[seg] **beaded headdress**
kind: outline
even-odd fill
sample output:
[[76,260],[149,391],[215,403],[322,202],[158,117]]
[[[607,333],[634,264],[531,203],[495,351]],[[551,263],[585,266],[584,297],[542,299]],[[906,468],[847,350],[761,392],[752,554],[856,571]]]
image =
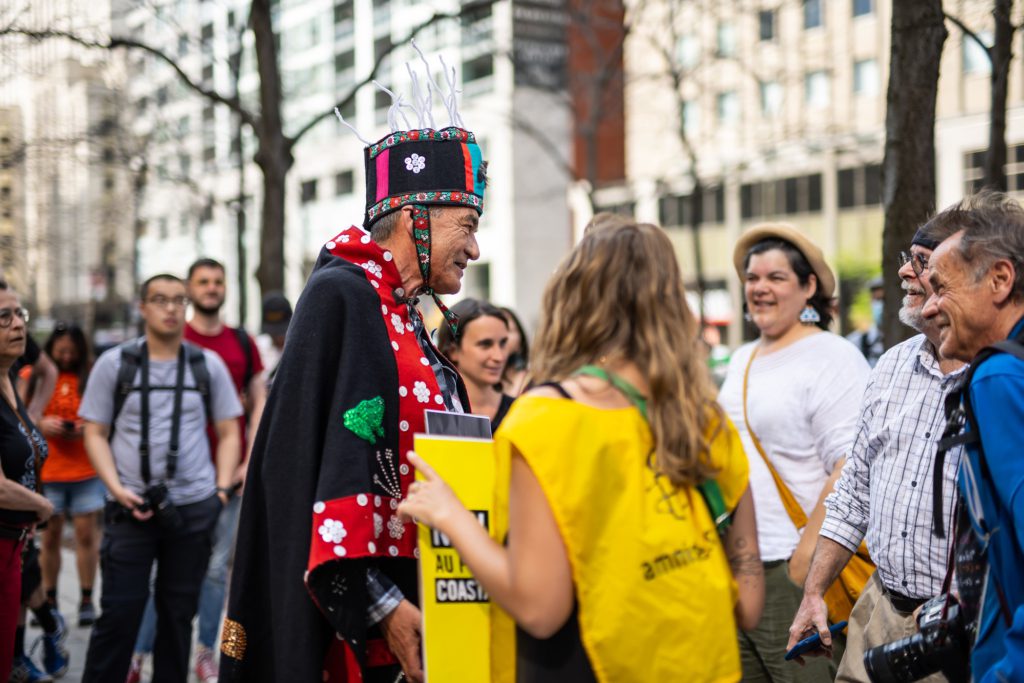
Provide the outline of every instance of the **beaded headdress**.
[[[412,82],[412,104],[406,103],[404,98],[374,81],[374,85],[392,97],[392,103],[387,116],[391,133],[374,143],[367,142],[335,109],[336,116],[366,145],[364,152],[366,191],[364,226],[367,230],[380,218],[405,206],[413,207],[413,233],[424,286],[421,291],[432,296],[451,327],[457,334],[457,321],[429,285],[431,250],[429,206],[462,206],[471,208],[482,214],[487,166],[473,133],[465,129],[458,111],[454,68],[449,70],[442,57],[440,61],[448,90],[447,96],[433,79],[427,60],[413,40],[412,45],[426,68],[425,90],[411,65],[405,64]],[[448,114],[449,126],[437,129],[431,109],[435,93],[441,97]],[[416,127],[408,120],[407,112],[416,119]]]

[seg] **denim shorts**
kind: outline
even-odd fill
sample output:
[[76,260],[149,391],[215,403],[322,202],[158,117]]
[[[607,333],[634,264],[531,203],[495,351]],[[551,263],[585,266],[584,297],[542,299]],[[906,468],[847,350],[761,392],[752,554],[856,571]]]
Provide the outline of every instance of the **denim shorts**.
[[106,489],[99,477],[94,477],[85,480],[74,482],[65,482],[43,483],[43,494],[54,505],[54,515],[68,514],[72,517],[96,512],[104,508]]

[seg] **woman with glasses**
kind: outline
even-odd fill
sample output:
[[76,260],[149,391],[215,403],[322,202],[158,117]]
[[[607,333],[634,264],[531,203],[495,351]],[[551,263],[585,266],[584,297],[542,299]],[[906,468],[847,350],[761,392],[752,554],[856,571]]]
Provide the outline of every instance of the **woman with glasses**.
[[42,434],[33,423],[13,384],[11,370],[18,358],[24,353],[28,334],[26,326],[29,316],[5,281],[0,280],[0,420],[0,680],[7,680],[11,670],[21,602],[21,552],[28,536],[37,524],[48,520],[54,510],[52,504],[38,492],[39,474],[47,454],[47,446]]
[[[495,439],[499,470],[511,474],[497,489],[496,529],[502,530],[507,500],[507,547],[496,543],[428,465],[414,455],[409,458],[426,478],[412,485],[400,511],[446,534],[489,595],[518,625],[515,648],[496,646],[491,655],[497,661],[515,651],[515,679],[534,683],[592,681],[736,681],[741,676],[735,626],[751,627],[759,620],[763,591],[746,461],[731,423],[716,404],[697,323],[686,304],[682,280],[671,243],[661,228],[601,213],[592,221],[580,243],[561,263],[547,287],[532,359],[532,375],[543,382],[516,400]],[[501,662],[491,668],[508,675],[513,663]],[[491,631],[501,636],[503,620],[496,618]]]
[[789,627],[802,599],[802,587],[824,515],[823,498],[830,492],[854,440],[857,419],[869,371],[868,363],[855,345],[827,330],[832,319],[835,279],[819,248],[795,227],[784,224],[762,224],[745,233],[734,248],[734,266],[744,285],[746,315],[760,333],[756,340],[740,347],[733,355],[718,399],[738,428],[750,465],[750,479],[756,510],[760,556],[764,564],[766,592],[765,616],[758,628],[742,630],[739,635],[744,681],[812,682],[833,681],[840,652],[833,652],[833,659],[814,658],[804,667],[784,661]]

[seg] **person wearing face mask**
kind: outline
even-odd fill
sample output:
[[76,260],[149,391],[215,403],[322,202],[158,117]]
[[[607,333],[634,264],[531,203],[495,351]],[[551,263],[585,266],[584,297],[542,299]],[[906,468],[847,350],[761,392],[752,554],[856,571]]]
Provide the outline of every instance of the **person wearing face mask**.
[[870,301],[872,320],[871,326],[866,330],[859,330],[849,334],[846,338],[859,348],[871,367],[875,367],[879,359],[885,351],[884,341],[880,327],[884,310],[884,281],[880,276],[872,279],[867,283],[871,298]]
[[458,369],[465,383],[473,414],[486,416],[491,422],[492,434],[497,429],[515,399],[501,391],[501,381],[508,357],[507,347],[511,329],[501,310],[488,303],[472,299],[464,299],[451,308],[460,321],[458,339],[454,337],[449,326],[443,324],[437,331],[439,349]]
[[[931,252],[957,229],[952,223],[932,220],[916,232],[908,251],[902,252],[899,272],[906,295],[899,313],[900,321],[921,333],[885,352],[871,373],[858,422],[856,441],[834,492],[825,501],[827,510],[805,585],[801,606],[791,625],[789,647],[814,630],[828,643],[824,592],[864,540],[877,569],[851,612],[846,650],[836,680],[867,682],[863,654],[866,650],[916,633],[913,611],[925,600],[941,592],[949,555],[950,538],[937,538],[932,532],[934,501],[932,472],[936,462],[936,446],[945,425],[943,402],[966,372],[965,363],[939,353],[939,325],[922,317],[924,305],[931,291],[927,282]],[[951,527],[956,479],[962,448],[954,447],[944,460],[941,513],[945,529]],[[925,680],[934,682],[947,680],[938,674]]]
[[803,583],[824,512],[822,501],[831,490],[853,443],[858,412],[870,367],[855,345],[827,330],[832,319],[835,279],[819,248],[801,232],[786,223],[760,224],[741,236],[734,250],[734,265],[743,282],[748,316],[760,332],[759,338],[734,352],[718,399],[740,433],[750,465],[750,480],[756,509],[760,554],[765,569],[766,601],[762,623],[739,633],[744,681],[819,682],[833,679],[836,666],[821,658],[802,668],[784,660],[789,626],[800,603]]

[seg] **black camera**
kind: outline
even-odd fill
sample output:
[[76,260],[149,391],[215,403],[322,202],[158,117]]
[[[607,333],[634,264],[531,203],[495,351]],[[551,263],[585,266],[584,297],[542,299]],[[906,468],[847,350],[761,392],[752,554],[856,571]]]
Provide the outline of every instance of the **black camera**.
[[951,595],[945,594],[934,597],[923,604],[918,617],[919,633],[906,638],[869,649],[864,655],[864,664],[870,680],[874,683],[908,683],[940,671],[951,681],[969,681],[969,668],[970,646],[973,640],[974,623],[966,624],[960,604]]
[[152,511],[153,517],[160,527],[166,531],[178,531],[183,525],[183,521],[178,510],[169,499],[169,493],[166,484],[162,482],[147,488],[142,494],[144,502],[136,508],[141,512]]

